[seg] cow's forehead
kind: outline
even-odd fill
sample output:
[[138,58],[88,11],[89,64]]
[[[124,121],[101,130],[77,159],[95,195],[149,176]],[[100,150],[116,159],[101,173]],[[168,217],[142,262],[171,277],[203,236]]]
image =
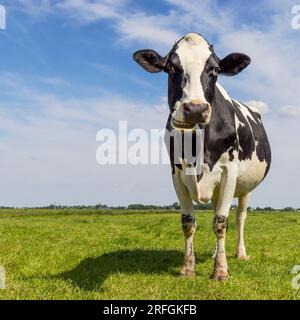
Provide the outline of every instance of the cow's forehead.
[[208,59],[212,53],[209,43],[200,35],[196,33],[189,33],[178,42],[177,45],[176,52],[180,59],[180,61],[183,66],[187,66],[188,64],[195,63],[204,64]]

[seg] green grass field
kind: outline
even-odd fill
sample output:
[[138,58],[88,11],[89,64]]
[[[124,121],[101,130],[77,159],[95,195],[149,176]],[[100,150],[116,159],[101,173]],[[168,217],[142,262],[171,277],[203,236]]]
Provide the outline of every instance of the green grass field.
[[184,245],[179,212],[143,212],[137,213],[64,210],[65,211],[29,210],[1,210],[0,215],[0,264],[6,268],[6,290],[0,290],[0,299],[300,299],[300,292],[291,287],[292,276],[290,272],[295,265],[300,264],[300,213],[249,213],[246,225],[245,239],[248,253],[251,257],[251,261],[239,261],[234,258],[236,237],[235,214],[231,213],[227,241],[227,253],[230,270],[230,280],[226,282],[216,282],[209,279],[213,266],[212,254],[214,246],[214,235],[212,229],[212,212],[197,213],[198,226],[195,238],[195,246],[197,262],[197,276],[193,278],[182,278],[178,276],[182,262]]

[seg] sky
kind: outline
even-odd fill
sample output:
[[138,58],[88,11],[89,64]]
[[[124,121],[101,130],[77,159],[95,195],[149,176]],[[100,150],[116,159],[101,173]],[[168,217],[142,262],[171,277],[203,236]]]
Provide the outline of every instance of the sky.
[[233,98],[249,103],[261,110],[265,127],[272,147],[273,159],[271,170],[266,179],[252,194],[250,206],[300,207],[300,145],[300,31],[292,28],[293,13],[292,8],[297,2],[286,0],[245,1],[231,0],[192,0],[188,1],[172,0],[135,1],[129,0],[12,0],[8,1],[0,0],[6,11],[6,30],[0,30],[0,156],[0,206],[41,206],[53,203],[68,205],[104,203],[110,205],[126,205],[131,203],[158,204],[168,204],[178,201],[172,183],[170,165],[99,165],[96,161],[96,152],[100,142],[96,140],[97,132],[104,128],[116,129],[120,120],[128,120],[128,128],[140,128],[148,131],[152,128],[164,128],[169,112],[166,102],[167,88],[167,77],[164,73],[150,74],[141,69],[131,58],[134,51],[145,48],[153,49],[165,56],[176,41],[191,31],[201,33],[214,47],[217,55],[221,58],[232,52],[243,52],[251,57],[253,63],[237,77],[220,77],[219,81]]

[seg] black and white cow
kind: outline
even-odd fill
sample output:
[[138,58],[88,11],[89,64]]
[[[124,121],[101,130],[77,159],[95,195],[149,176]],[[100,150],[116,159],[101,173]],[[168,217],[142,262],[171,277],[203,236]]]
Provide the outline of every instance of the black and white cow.
[[[228,217],[233,198],[238,198],[238,205],[236,218],[238,231],[237,257],[244,260],[248,259],[244,243],[244,228],[250,192],[264,179],[270,167],[271,161],[271,152],[269,143],[258,111],[232,99],[217,81],[218,74],[230,76],[236,75],[250,64],[250,59],[247,55],[236,53],[230,54],[223,59],[219,59],[215,53],[213,47],[200,35],[196,33],[190,33],[178,41],[167,56],[163,57],[153,50],[139,50],[133,56],[136,62],[149,72],[153,73],[164,71],[168,74],[168,98],[170,110],[170,115],[167,125],[168,130],[192,131],[204,126],[204,161],[202,165],[201,175],[186,174],[185,166],[192,166],[183,159],[180,164],[176,163],[171,159],[173,172],[173,183],[181,205],[182,215],[182,224],[186,242],[184,263],[181,274],[188,276],[195,276],[195,260],[193,246],[193,238],[196,227],[195,216],[193,210],[193,201],[200,203],[205,203],[211,200],[214,208],[213,230],[216,236],[215,263],[212,278],[218,280],[228,279],[228,268],[225,250],[225,240],[228,223]],[[197,162],[191,165],[197,166]]]

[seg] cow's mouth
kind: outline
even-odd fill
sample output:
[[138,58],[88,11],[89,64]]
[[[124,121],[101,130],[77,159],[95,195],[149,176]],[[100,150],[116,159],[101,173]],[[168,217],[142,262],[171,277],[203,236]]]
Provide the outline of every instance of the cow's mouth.
[[175,129],[193,129],[195,126],[195,124],[184,122],[183,122],[176,120],[173,118],[172,120],[172,124]]

